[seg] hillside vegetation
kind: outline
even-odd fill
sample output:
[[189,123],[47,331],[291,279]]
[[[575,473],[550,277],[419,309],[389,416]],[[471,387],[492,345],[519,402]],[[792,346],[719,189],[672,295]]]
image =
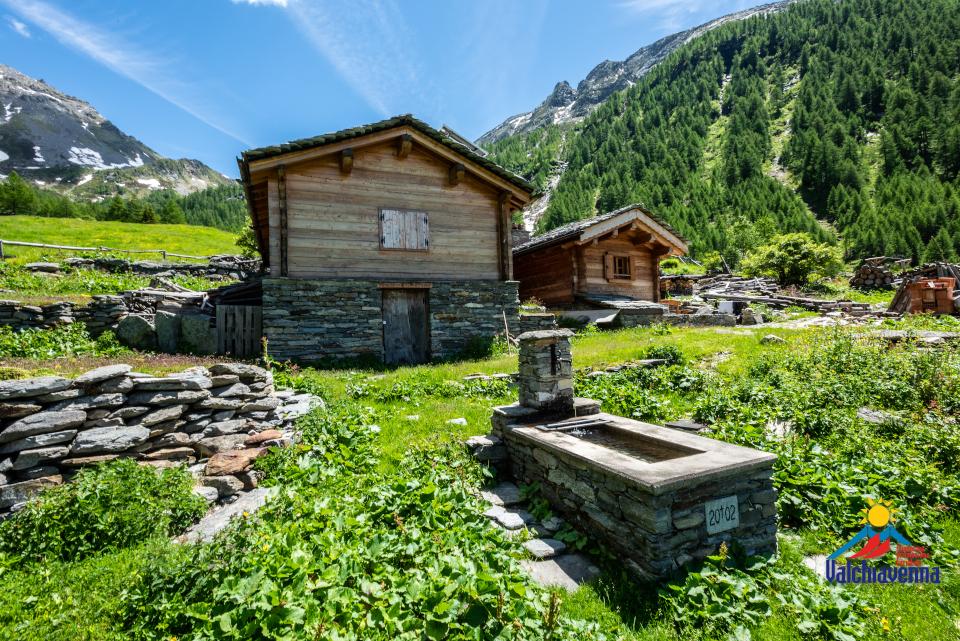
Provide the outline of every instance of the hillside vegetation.
[[719,251],[732,263],[777,232],[807,232],[825,241],[841,236],[848,258],[882,254],[907,256],[916,259],[956,259],[960,241],[960,79],[960,4],[954,0],[810,0],[773,15],[729,23],[682,47],[629,90],[615,94],[569,133],[561,151],[549,129],[492,145],[493,157],[542,185],[559,163],[568,163],[539,226],[539,232],[636,201],[643,202],[688,236],[695,254]]
[[[59,245],[94,247],[107,247],[119,249],[163,249],[169,252],[198,256],[204,256],[228,253],[238,253],[233,233],[213,228],[181,224],[141,224],[121,222],[74,219],[61,219],[53,221],[48,218],[16,215],[12,216],[0,216],[0,239]],[[58,255],[58,251],[6,246],[3,251],[8,258],[12,256],[18,259],[35,260],[44,255],[49,256]],[[141,259],[160,260],[159,254],[135,255]]]
[[[242,188],[236,184],[225,184],[182,195],[171,189],[148,190],[131,178],[128,189],[118,182],[105,187],[101,177],[76,189],[72,196],[62,194],[55,190],[37,187],[13,173],[0,184],[0,216],[16,214],[58,218],[78,218],[151,224],[160,223],[202,225],[237,232],[247,224],[247,211]],[[179,161],[162,161],[175,166]],[[103,195],[115,192],[121,194],[110,197]],[[89,187],[89,192],[79,191]]]

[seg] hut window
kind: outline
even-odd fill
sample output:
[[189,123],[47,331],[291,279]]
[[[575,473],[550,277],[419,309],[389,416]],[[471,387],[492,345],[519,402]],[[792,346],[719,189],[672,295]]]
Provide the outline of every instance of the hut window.
[[613,256],[613,278],[618,279],[632,279],[631,266],[631,261],[629,256]]
[[380,249],[392,250],[429,251],[429,221],[428,214],[422,211],[384,208],[379,211],[380,223]]

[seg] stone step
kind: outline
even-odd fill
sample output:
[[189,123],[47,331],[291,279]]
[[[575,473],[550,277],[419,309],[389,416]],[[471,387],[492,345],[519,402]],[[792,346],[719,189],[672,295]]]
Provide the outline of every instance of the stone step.
[[550,559],[564,552],[567,547],[565,543],[556,539],[546,538],[536,538],[524,542],[523,547],[534,557],[538,560]]
[[245,513],[252,514],[265,504],[268,498],[275,493],[276,488],[257,488],[249,492],[241,493],[239,498],[234,502],[215,509],[210,512],[197,523],[189,528],[185,533],[176,539],[177,542],[186,543],[206,542],[212,540],[216,534],[225,528],[230,523],[231,519]]
[[554,559],[539,561],[525,560],[520,562],[522,566],[538,584],[548,588],[553,587],[560,587],[572,592],[576,590],[580,584],[587,582],[599,575],[600,571],[587,557],[581,554],[564,554]]
[[502,506],[511,506],[521,503],[520,489],[516,484],[509,482],[502,482],[491,489],[487,491],[481,491],[482,498],[493,505]]

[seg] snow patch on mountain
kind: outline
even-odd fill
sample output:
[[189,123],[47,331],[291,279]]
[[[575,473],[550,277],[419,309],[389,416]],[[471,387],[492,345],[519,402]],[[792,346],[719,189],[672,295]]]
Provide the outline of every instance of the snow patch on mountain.
[[4,152],[0,149],[0,163],[9,159],[9,155]]
[[155,178],[143,179],[144,178],[139,178],[135,181],[139,184],[147,187],[151,189],[161,189],[161,184],[159,180]]

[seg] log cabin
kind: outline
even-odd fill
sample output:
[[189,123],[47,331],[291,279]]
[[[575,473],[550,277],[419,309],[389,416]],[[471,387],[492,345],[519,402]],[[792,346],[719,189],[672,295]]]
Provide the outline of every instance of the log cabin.
[[269,273],[263,280],[262,332],[272,358],[305,362],[369,357],[391,364],[413,364],[456,355],[476,341],[489,341],[516,317],[518,306],[517,282],[512,277],[511,213],[532,201],[531,184],[414,117],[406,115],[359,127],[242,153],[238,163],[259,250]]
[[534,298],[551,307],[569,306],[580,300],[608,297],[620,297],[643,301],[660,302],[659,261],[669,255],[681,255],[687,252],[686,241],[673,229],[638,203],[605,214],[567,224],[536,237],[514,249],[514,275],[520,283],[519,291],[522,301]]

